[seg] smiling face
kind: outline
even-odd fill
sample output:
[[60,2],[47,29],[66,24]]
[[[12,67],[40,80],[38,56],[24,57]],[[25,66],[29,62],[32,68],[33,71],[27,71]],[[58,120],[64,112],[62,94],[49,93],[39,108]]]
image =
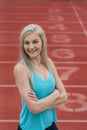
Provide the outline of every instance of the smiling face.
[[42,42],[40,38],[40,36],[35,33],[30,33],[32,34],[28,34],[24,39],[24,50],[29,57],[30,59],[35,58],[41,57],[40,56],[42,49]]

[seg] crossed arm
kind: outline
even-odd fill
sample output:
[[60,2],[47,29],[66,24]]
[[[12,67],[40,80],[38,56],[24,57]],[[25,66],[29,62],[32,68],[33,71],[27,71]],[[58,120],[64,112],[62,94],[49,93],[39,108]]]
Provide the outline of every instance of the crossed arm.
[[24,100],[27,106],[32,113],[36,114],[41,112],[47,109],[49,109],[55,107],[64,102],[67,100],[67,95],[64,87],[63,84],[58,75],[54,65],[53,64],[52,62],[52,67],[54,74],[56,82],[56,88],[53,93],[46,97],[42,99],[38,100],[34,92],[31,90],[28,76],[27,77],[27,73],[25,67],[22,63],[19,63],[15,66],[14,71],[14,75],[17,87],[18,87],[19,92],[21,96]]

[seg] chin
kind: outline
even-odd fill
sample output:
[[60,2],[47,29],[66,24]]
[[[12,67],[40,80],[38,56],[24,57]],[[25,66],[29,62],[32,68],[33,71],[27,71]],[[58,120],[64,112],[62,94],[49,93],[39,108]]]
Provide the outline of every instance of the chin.
[[33,56],[29,55],[30,58],[37,58],[37,56]]

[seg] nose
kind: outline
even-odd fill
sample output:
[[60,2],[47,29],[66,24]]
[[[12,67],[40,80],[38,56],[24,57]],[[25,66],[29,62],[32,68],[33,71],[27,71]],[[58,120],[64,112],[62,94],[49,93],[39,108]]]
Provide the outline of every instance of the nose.
[[29,48],[32,49],[34,48],[34,45],[31,43],[30,42]]

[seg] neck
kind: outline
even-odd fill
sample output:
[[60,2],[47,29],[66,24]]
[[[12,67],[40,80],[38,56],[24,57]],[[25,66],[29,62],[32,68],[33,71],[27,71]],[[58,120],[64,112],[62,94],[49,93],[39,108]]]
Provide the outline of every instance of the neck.
[[40,67],[41,65],[41,64],[40,60],[31,60],[30,62],[34,69],[36,69]]

